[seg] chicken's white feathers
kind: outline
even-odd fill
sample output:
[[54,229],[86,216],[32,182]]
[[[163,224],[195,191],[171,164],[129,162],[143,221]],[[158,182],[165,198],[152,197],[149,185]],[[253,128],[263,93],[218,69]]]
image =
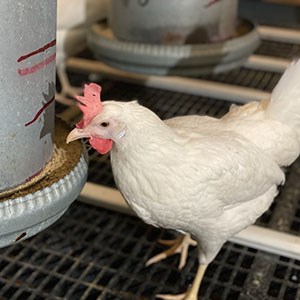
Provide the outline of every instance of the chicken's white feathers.
[[121,139],[117,136],[111,151],[111,162],[116,184],[130,205],[143,220],[149,224],[191,233],[199,243],[199,255],[201,263],[208,264],[216,255],[226,240],[252,223],[268,209],[277,193],[277,186],[284,182],[285,177],[281,167],[291,164],[299,155],[299,139],[296,130],[300,131],[300,62],[296,62],[289,67],[275,89],[269,102],[254,102],[241,106],[234,106],[221,120],[205,116],[183,116],[163,121],[151,111],[135,102],[126,103],[110,101],[103,103],[105,109],[94,119],[96,127],[104,121],[111,121],[112,128],[123,128]]
[[239,134],[250,141],[281,167],[288,166],[296,159],[299,154],[300,148],[300,144],[295,130],[287,125],[268,117],[265,110],[260,102],[252,102],[242,106],[233,105],[227,114],[220,119],[204,116],[196,116],[198,115],[176,117],[165,121],[167,125],[173,128],[179,134],[185,136],[199,136],[208,132],[215,132],[220,130],[220,128],[224,131],[234,132]]
[[108,0],[57,0],[57,53],[56,60],[57,66],[63,65],[61,66],[64,68],[65,59],[69,56],[77,54],[86,47],[86,42],[87,30],[91,24],[97,21],[107,18]]
[[268,106],[266,112],[269,117],[279,121],[295,129],[300,137],[300,60],[292,62],[283,75],[272,93],[272,95]]
[[[172,119],[164,122],[147,109],[135,103],[121,104],[118,108],[127,112],[123,117],[132,123],[128,125],[127,132],[122,141],[124,147],[114,146],[111,153],[111,159],[114,176],[117,185],[130,205],[143,220],[151,225],[192,233],[203,247],[200,255],[202,263],[209,263],[215,256],[226,239],[255,221],[269,206],[277,192],[277,185],[284,182],[284,174],[276,163],[250,141],[235,131],[224,130],[218,120],[193,116]],[[109,102],[104,108],[111,109],[118,104]],[[215,125],[199,127],[208,121]],[[198,124],[197,129],[192,124]],[[128,108],[131,112],[128,117]],[[185,120],[187,125],[182,125]]]

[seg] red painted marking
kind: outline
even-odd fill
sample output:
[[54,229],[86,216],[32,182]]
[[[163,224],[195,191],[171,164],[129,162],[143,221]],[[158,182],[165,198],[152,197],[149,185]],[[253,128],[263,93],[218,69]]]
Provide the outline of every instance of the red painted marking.
[[26,179],[26,182],[29,182],[30,181],[41,173],[43,169],[40,170]]
[[31,121],[25,124],[26,127],[34,123],[39,117],[43,112],[55,99],[54,95],[43,107],[39,110]]
[[23,69],[18,69],[18,74],[21,76],[25,76],[36,72],[43,68],[52,62],[54,62],[56,57],[56,55],[55,53],[48,57],[44,60],[33,66]]
[[16,238],[15,242],[17,242],[24,238],[27,234],[26,232],[23,232],[21,235]]
[[204,8],[208,8],[221,1],[222,0],[212,0],[204,6],[206,7]]
[[56,39],[54,39],[54,40],[48,43],[42,47],[36,50],[25,55],[18,58],[17,62],[20,62],[26,59],[39,53],[43,52],[48,49],[56,45]]

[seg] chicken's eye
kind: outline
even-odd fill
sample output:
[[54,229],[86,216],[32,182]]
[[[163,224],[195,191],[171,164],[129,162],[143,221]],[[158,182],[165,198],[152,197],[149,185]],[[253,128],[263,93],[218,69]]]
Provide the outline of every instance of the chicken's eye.
[[99,125],[103,127],[108,127],[109,126],[109,122],[103,122]]

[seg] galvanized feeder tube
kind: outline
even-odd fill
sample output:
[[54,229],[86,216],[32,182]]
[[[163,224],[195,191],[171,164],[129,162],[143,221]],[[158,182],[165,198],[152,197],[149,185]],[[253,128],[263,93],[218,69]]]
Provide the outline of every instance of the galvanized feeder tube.
[[88,46],[94,53],[96,58],[108,65],[131,72],[163,76],[167,75],[178,76],[195,76],[221,73],[241,66],[258,46],[259,42],[259,36],[255,25],[248,21],[237,17],[238,0],[152,0],[110,0],[109,5],[108,24],[102,23],[94,24],[91,28],[88,35]]
[[51,158],[53,149],[55,76],[56,20],[56,0],[11,0],[2,2],[0,6],[0,46],[1,50],[0,61],[0,101],[1,105],[0,114],[1,125],[0,134],[0,193],[30,180],[41,171]]
[[111,0],[109,12],[109,22],[115,36],[119,39],[134,42],[138,42],[156,44],[188,44],[205,43],[225,40],[235,36],[238,2],[238,0],[228,0],[224,1],[216,0],[137,0]]

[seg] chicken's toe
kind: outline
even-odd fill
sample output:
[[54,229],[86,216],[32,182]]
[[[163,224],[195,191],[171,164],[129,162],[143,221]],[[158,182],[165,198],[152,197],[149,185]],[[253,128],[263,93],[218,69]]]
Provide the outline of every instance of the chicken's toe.
[[188,252],[189,246],[196,246],[197,242],[191,238],[190,234],[185,234],[187,235],[182,235],[177,238],[173,240],[159,240],[159,243],[163,245],[169,246],[170,248],[158,254],[151,258],[146,262],[146,266],[156,263],[164,259],[177,253],[181,255],[180,258],[179,266],[178,267],[180,271],[185,265],[188,256]]
[[207,268],[207,265],[202,265],[200,264],[198,268],[197,273],[194,280],[192,285],[191,288],[188,289],[186,293],[182,294],[175,295],[167,294],[158,294],[156,297],[160,299],[169,300],[197,300],[198,298],[198,294],[201,283],[205,272]]
[[186,293],[184,293],[182,294],[175,295],[169,294],[160,294],[156,295],[157,300],[158,299],[169,300],[184,300],[186,295]]
[[60,93],[56,93],[55,97],[56,101],[62,104],[67,106],[71,106],[75,104],[76,103],[75,100],[68,97]]
[[169,294],[160,294],[156,295],[156,298],[164,300],[196,300],[198,299],[197,292],[196,292],[191,289],[190,289],[185,293],[175,295]]
[[72,86],[72,85],[69,80],[68,75],[66,71],[65,64],[63,63],[57,67],[57,73],[60,83],[61,87],[61,91],[58,93],[56,93],[56,100],[61,103],[65,105],[71,105],[75,104],[75,100],[76,96],[82,94],[82,90],[83,91],[81,87]]

